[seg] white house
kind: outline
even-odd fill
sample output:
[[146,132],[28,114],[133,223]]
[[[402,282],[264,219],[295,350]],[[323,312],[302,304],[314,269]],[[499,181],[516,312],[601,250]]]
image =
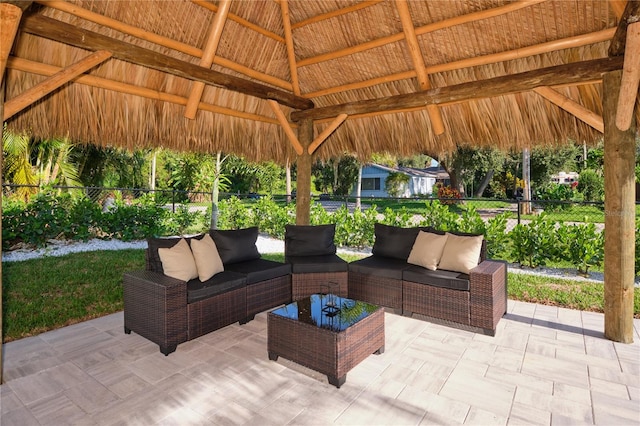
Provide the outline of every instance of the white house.
[[[402,173],[409,176],[409,180],[401,192],[400,197],[425,196],[430,196],[436,182],[442,182],[447,184],[449,177],[447,173],[437,166],[422,169],[406,167],[390,167],[377,164],[370,164],[363,167],[362,172],[361,197],[388,197],[389,195],[386,190],[385,185],[385,180],[390,173]],[[355,185],[351,195],[356,196],[356,187]]]

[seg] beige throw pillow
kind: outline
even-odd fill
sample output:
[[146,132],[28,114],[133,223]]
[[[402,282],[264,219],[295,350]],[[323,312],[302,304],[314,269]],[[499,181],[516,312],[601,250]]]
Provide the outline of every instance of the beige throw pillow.
[[482,244],[483,236],[458,236],[453,234],[447,233],[447,239],[439,266],[440,269],[461,272],[467,274],[478,265]]
[[203,238],[199,240],[195,239],[195,238],[191,240],[191,248],[197,269],[200,281],[202,282],[206,281],[216,274],[220,272],[224,271],[224,266],[214,241],[209,234],[205,234]]
[[429,232],[420,231],[417,236],[407,261],[408,263],[420,266],[435,271],[437,268],[441,258],[447,239],[447,234],[442,235]]
[[184,281],[188,281],[198,277],[198,273],[195,261],[188,243],[183,237],[177,244],[170,248],[161,248],[157,250],[162,263],[163,270],[165,275]]

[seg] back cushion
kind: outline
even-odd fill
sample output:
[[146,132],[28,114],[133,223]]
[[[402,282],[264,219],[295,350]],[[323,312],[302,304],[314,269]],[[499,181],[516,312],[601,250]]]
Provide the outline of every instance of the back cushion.
[[329,224],[325,225],[285,225],[285,256],[312,256],[334,254],[336,253],[336,247],[334,243],[335,229],[335,224]]
[[[146,269],[155,272],[164,273],[161,260],[158,251],[159,248],[171,248],[180,241],[181,237],[169,237],[159,238],[153,237],[147,239],[148,247],[146,253]],[[184,238],[190,245],[190,240],[195,237],[186,237]],[[196,238],[201,237],[201,235],[196,237]]]
[[421,228],[416,227],[412,228],[405,228],[394,226],[385,225],[380,223],[375,223],[374,226],[375,239],[372,253],[379,256],[394,258],[407,261],[417,236]]
[[258,227],[247,228],[234,230],[210,230],[210,234],[215,243],[221,258],[223,264],[230,264],[250,260],[257,259],[261,257],[256,245],[258,234]]

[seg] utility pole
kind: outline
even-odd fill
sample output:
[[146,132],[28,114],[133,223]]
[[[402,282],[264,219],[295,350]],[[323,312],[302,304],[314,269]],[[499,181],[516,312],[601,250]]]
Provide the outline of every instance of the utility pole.
[[521,204],[521,214],[531,214],[531,202],[530,204],[531,197],[530,174],[530,152],[528,148],[523,148],[523,178],[524,184],[523,193],[523,197],[526,202]]

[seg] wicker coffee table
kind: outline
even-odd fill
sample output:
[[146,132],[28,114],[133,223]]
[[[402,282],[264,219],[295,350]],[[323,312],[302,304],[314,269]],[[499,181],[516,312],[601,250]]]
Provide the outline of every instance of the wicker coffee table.
[[270,360],[277,360],[279,356],[327,375],[329,383],[339,388],[346,380],[346,373],[371,354],[380,354],[384,352],[385,339],[384,326],[384,309],[378,306],[333,295],[322,295],[314,294],[268,313],[268,354]]

